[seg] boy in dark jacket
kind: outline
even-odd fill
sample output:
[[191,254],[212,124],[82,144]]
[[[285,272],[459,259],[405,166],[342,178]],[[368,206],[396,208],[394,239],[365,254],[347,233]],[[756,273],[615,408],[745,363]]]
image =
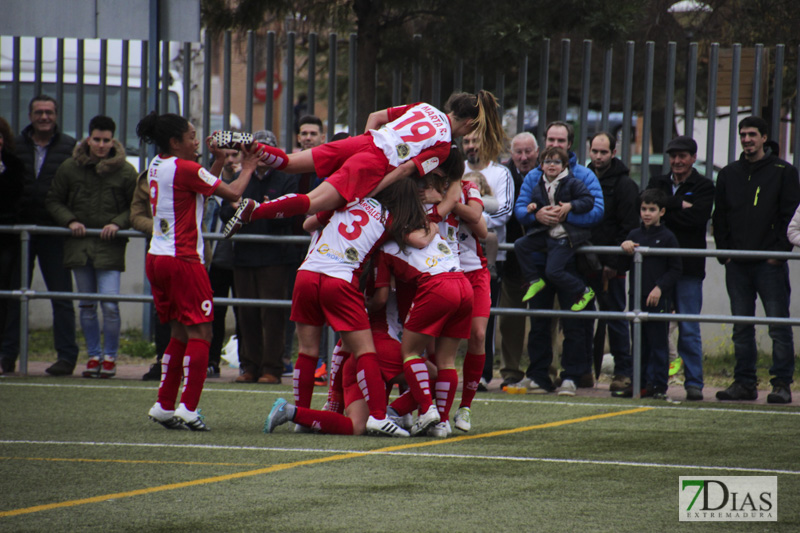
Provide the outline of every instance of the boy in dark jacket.
[[[637,279],[632,269],[630,279],[630,310],[639,308],[649,313],[670,313],[673,300],[673,290],[682,270],[680,256],[670,256],[648,255],[643,258],[641,272],[641,302],[634,301],[634,289]],[[643,321],[641,330],[642,336],[641,356],[642,382],[647,385],[643,396],[651,396],[658,399],[667,399],[669,361],[668,336],[668,321]],[[667,195],[658,189],[646,189],[641,195],[640,213],[642,220],[641,227],[630,232],[627,240],[622,243],[621,248],[629,254],[633,255],[637,247],[664,248],[679,248],[678,241],[674,234],[660,222],[666,211]],[[619,396],[628,396],[632,394],[632,388],[620,391]]]
[[[582,311],[594,297],[594,291],[579,278],[567,271],[566,266],[574,257],[576,247],[589,239],[590,230],[573,225],[564,221],[551,228],[537,223],[529,233],[515,242],[515,252],[518,258],[524,280],[530,284],[522,299],[523,303],[531,299],[545,287],[545,282],[532,257],[536,252],[546,254],[546,260],[544,276],[561,292],[575,295],[575,303],[571,306],[571,311]],[[579,214],[589,212],[594,207],[594,197],[582,182],[574,177],[569,170],[569,159],[566,151],[557,147],[547,147],[540,155],[544,179],[540,180],[532,195],[532,201],[527,207],[528,213],[534,213],[539,209],[551,205],[570,206],[570,211]]]

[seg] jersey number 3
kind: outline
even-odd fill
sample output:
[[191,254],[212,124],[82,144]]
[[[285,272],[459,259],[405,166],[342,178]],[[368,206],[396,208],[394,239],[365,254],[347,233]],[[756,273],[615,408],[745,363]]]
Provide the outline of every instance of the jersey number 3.
[[356,239],[363,233],[361,228],[369,223],[369,216],[363,210],[355,209],[349,212],[356,218],[352,223],[352,230],[346,223],[340,223],[338,227],[338,232],[346,239],[351,241]]

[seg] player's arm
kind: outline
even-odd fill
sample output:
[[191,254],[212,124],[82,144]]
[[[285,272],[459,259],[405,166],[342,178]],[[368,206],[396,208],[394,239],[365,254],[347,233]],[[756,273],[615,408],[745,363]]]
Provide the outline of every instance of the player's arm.
[[389,122],[389,118],[388,109],[383,109],[383,110],[374,112],[369,115],[366,125],[365,129],[365,133],[371,130],[375,130],[379,128],[385,124]]
[[248,184],[256,168],[259,158],[258,154],[259,150],[258,146],[254,144],[248,150],[243,150],[242,169],[237,179],[230,183],[226,183],[221,180],[214,193],[218,196],[232,203],[236,202],[240,199]]

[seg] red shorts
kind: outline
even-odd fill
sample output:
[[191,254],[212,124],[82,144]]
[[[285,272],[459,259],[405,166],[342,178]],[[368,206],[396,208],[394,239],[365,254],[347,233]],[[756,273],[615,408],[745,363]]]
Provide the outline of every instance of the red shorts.
[[163,323],[175,321],[185,325],[194,325],[213,321],[213,294],[207,272],[202,263],[185,261],[174,257],[146,254],[146,274],[149,281],[159,319]]
[[491,290],[490,286],[491,278],[490,274],[487,268],[481,268],[476,270],[464,273],[472,286],[474,295],[473,300],[473,306],[472,317],[489,317],[491,306]]
[[300,269],[297,273],[292,299],[291,320],[297,322],[314,326],[322,326],[326,323],[336,331],[352,331],[369,330],[370,326],[363,295],[349,282],[319,273]]
[[323,144],[311,149],[316,175],[328,177],[326,182],[332,185],[337,191],[348,203],[358,198],[363,198],[378,185],[383,178],[393,167],[389,164],[385,154],[375,144],[371,134],[364,134],[337,141]]
[[[388,382],[395,377],[403,372],[401,344],[385,333],[373,331],[373,336],[379,365],[384,382]],[[357,366],[356,357],[351,355],[345,362],[341,370],[343,379],[344,399],[345,407],[349,406],[352,402],[364,398],[357,381]]]
[[410,331],[434,337],[446,337],[466,339],[470,338],[473,300],[473,290],[467,278],[461,273],[447,273],[428,277],[424,277],[417,289],[416,295],[405,323],[404,327]]

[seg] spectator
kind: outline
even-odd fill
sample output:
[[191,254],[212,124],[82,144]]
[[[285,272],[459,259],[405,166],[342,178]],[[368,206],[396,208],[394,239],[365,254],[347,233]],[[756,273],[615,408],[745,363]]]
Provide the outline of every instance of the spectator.
[[[234,380],[238,383],[280,384],[283,372],[284,337],[286,316],[284,310],[276,307],[261,307],[243,306],[238,309],[240,375]],[[236,293],[241,297],[284,300],[289,298],[288,288],[293,266],[297,263],[298,250],[295,245],[283,243],[234,242],[233,274]],[[254,175],[243,194],[243,198],[251,198],[260,202],[297,192],[297,181],[292,177],[259,162]],[[261,219],[243,227],[242,233],[256,235],[292,235],[292,219]],[[255,140],[274,147],[277,143],[274,134],[266,129],[254,133]],[[221,220],[228,222],[237,206],[227,203],[222,205]]]
[[[58,104],[51,96],[39,95],[31,100],[29,106],[29,118],[31,122],[16,140],[17,154],[25,166],[25,184],[20,203],[20,223],[41,226],[56,226],[55,222],[45,207],[45,199],[58,167],[71,156],[76,142],[74,138],[60,132],[57,124],[58,116]],[[65,238],[57,235],[32,234],[29,242],[28,279],[32,278],[34,264],[37,258],[48,292],[72,292],[71,272],[63,266],[63,250]],[[73,301],[65,299],[52,299],[54,345],[57,355],[57,361],[45,370],[52,376],[72,375],[77,361],[78,351],[75,336],[75,315]],[[20,337],[20,305],[10,305],[0,352],[3,372],[13,372],[19,351]],[[12,275],[14,279],[21,279],[18,263]]]
[[[714,212],[712,218],[716,247],[721,250],[789,251],[792,246],[787,237],[787,226],[800,201],[800,187],[797,169],[778,157],[778,146],[767,140],[768,124],[760,117],[751,116],[741,120],[738,126],[743,151],[740,159],[724,167],[717,178]],[[787,261],[774,259],[747,260],[736,258],[719,258],[726,271],[726,286],[730,301],[732,314],[736,316],[755,316],[756,297],[760,297],[767,317],[789,318],[790,282]],[[756,400],[757,390],[755,326],[751,324],[734,324],[732,337],[736,361],[733,384],[716,395],[719,400]],[[794,351],[791,325],[770,324],[769,334],[773,342],[771,374],[772,391],[767,398],[768,403],[790,403],[794,368]]]
[[[503,315],[497,320],[501,338],[501,347],[500,351],[501,363],[500,373],[503,380],[502,387],[517,383],[526,376],[519,366],[522,354],[526,319],[525,315]],[[511,142],[511,158],[506,164],[514,183],[514,202],[518,198],[525,176],[537,165],[539,149],[536,139],[531,133],[523,132],[516,135]],[[512,251],[508,251],[504,265],[498,307],[525,309],[528,305],[523,303],[524,285],[516,254]],[[514,242],[524,235],[524,229],[515,217],[511,217],[506,225],[506,242]]]
[[[619,246],[626,238],[628,233],[639,226],[639,217],[638,213],[639,193],[638,187],[629,176],[629,170],[616,156],[616,137],[605,132],[599,132],[593,136],[590,142],[591,163],[587,167],[598,176],[604,200],[604,215],[601,223],[592,229],[591,244],[598,246]],[[609,388],[611,392],[623,390],[630,384],[633,370],[632,364],[630,328],[627,320],[599,320],[593,345],[595,358],[603,355],[606,326],[608,330],[609,347],[614,360],[614,369],[612,381]],[[597,301],[601,310],[620,312],[626,309],[625,280],[625,270],[619,266],[623,256],[610,254],[598,257],[602,267],[601,271],[591,273],[589,280],[597,294]]]
[[[669,363],[668,355],[668,322],[647,320],[642,322],[641,335],[641,378],[646,387],[642,395],[660,399],[667,399]],[[647,255],[643,259],[641,273],[641,301],[639,305],[642,310],[650,314],[670,312],[674,294],[674,288],[681,271],[681,258],[676,256]],[[626,253],[633,255],[637,247],[664,248],[679,248],[677,238],[660,222],[664,215],[667,198],[666,194],[656,189],[646,189],[641,196],[640,214],[642,221],[641,227],[631,231],[621,246]],[[636,279],[632,273],[630,281],[630,308],[634,310],[637,306],[633,298]],[[611,394],[618,396],[631,397],[633,392],[632,385]]]
[[[481,159],[481,136],[474,131],[463,136],[463,149],[466,161],[465,174],[471,172],[480,172],[484,177],[498,204],[498,208],[492,213],[483,212],[483,217],[489,231],[496,234],[498,244],[506,243],[506,225],[512,216],[514,185],[509,169],[495,161]],[[493,377],[494,363],[494,341],[495,319],[494,315],[490,315],[487,322],[480,327],[474,329],[469,342],[468,353],[481,356],[485,355],[482,374],[478,389],[484,392]],[[491,306],[496,306],[499,294],[500,282],[506,257],[506,251],[498,250],[495,263],[495,275],[490,278],[490,288]]]
[[[3,190],[2,203],[0,210],[0,225],[13,225],[18,223],[18,215],[19,203],[24,185],[24,166],[22,162],[15,154],[14,138],[8,123],[4,118],[0,117],[0,186]],[[0,290],[14,290],[19,289],[19,279],[13,279],[12,275],[15,269],[19,270],[20,258],[20,239],[18,235],[11,233],[0,233]],[[3,297],[0,301],[0,333],[4,330],[9,305],[17,302]],[[3,363],[0,367],[0,375],[5,371]]]
[[[680,136],[671,140],[667,147],[671,170],[670,174],[652,177],[647,187],[662,190],[667,196],[666,213],[662,223],[676,236],[680,248],[705,249],[707,245],[706,238],[708,222],[710,218],[714,199],[714,183],[698,172],[693,166],[696,160],[697,144],[690,136]],[[703,399],[703,347],[699,322],[678,322],[679,333],[677,349],[684,366],[684,385],[687,401],[699,401]],[[682,257],[683,270],[675,286],[675,310],[680,314],[701,314],[703,297],[703,281],[705,277],[705,257]]]
[[[575,226],[565,221],[549,226],[535,224],[529,232],[514,243],[515,251],[528,288],[522,299],[526,302],[531,299],[549,283],[553,284],[558,292],[572,293],[574,301],[570,308],[573,311],[582,311],[594,297],[594,292],[582,279],[565,270],[567,263],[574,260],[575,248],[588,240],[590,233],[588,229]],[[531,201],[526,208],[529,214],[548,206],[559,206],[570,212],[582,214],[591,210],[594,204],[594,198],[584,184],[573,176],[569,170],[567,150],[556,147],[549,147],[543,150],[540,157],[544,177],[532,191]],[[545,269],[539,269],[533,257],[536,252],[545,256]]]
[[[574,130],[569,123],[557,121],[549,124],[545,134],[545,147],[558,147],[568,150],[570,169],[575,177],[583,182],[595,198],[594,208],[586,214],[571,213],[559,206],[547,206],[529,214],[526,207],[531,203],[532,193],[542,176],[542,167],[533,168],[526,176],[515,204],[515,215],[521,224],[526,227],[536,224],[552,226],[565,221],[580,227],[591,228],[601,221],[604,211],[602,190],[594,173],[577,163],[577,156],[570,151],[574,138]],[[594,326],[591,321],[571,318],[562,320],[564,334],[560,395],[574,395],[578,386],[593,387],[593,376],[591,371],[590,348]],[[527,385],[532,393],[545,393],[554,390],[555,386],[549,375],[549,368],[552,361],[551,319],[532,319],[530,335],[528,341],[528,350],[531,363],[524,378],[518,385]],[[529,302],[534,309],[552,309],[556,293],[552,287],[547,287]],[[574,295],[558,293],[561,309],[572,307]],[[574,275],[578,271],[573,263],[567,266]],[[587,309],[593,309],[591,302]]]
[[[116,126],[113,119],[98,114],[89,121],[89,137],[76,145],[72,156],[59,167],[47,196],[46,206],[56,223],[71,229],[72,235],[65,243],[63,263],[66,268],[71,269],[79,292],[106,295],[119,295],[121,272],[125,270],[125,252],[128,238],[116,238],[116,232],[130,227],[130,208],[138,172],[125,160],[126,150],[114,137]],[[81,300],[79,304],[81,326],[87,345],[89,360],[82,376],[109,378],[115,375],[121,325],[118,302],[106,300],[99,303],[103,313],[102,340],[97,301]],[[86,229],[101,229],[100,237],[86,235]]]

